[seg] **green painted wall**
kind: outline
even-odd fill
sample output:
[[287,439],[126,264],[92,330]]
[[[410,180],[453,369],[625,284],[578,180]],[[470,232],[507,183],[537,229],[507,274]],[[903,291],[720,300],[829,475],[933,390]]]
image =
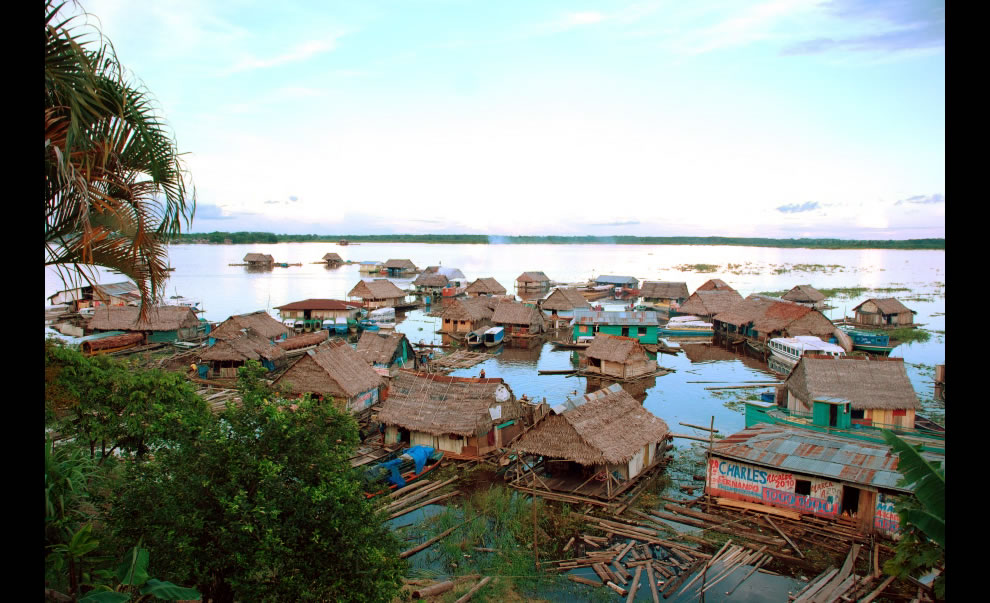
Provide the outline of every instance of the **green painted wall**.
[[[619,325],[600,325],[597,332],[611,335],[635,337],[642,343],[655,344],[658,342],[658,326],[652,325],[644,327],[638,326],[628,326],[628,335],[623,334],[623,326]],[[578,337],[585,336],[590,336],[595,334],[593,325],[574,325],[573,330],[573,339],[576,341]],[[645,328],[645,334],[639,335],[639,330]]]

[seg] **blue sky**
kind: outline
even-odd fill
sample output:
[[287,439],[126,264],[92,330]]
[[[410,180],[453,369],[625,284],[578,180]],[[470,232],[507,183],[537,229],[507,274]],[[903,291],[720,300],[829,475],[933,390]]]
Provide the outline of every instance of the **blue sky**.
[[126,67],[153,93],[173,131],[196,186],[198,210],[191,232],[250,230],[319,234],[437,233],[769,236],[776,237],[907,238],[944,237],[944,3],[877,0],[821,1],[461,2],[456,0],[331,2],[82,0]]

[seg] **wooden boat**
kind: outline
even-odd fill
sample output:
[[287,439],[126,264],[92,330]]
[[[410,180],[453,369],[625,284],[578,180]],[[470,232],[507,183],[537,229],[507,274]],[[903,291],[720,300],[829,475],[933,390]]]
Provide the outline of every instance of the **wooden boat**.
[[483,344],[487,347],[495,347],[501,344],[504,339],[504,327],[491,327],[483,333]]
[[691,315],[672,317],[665,326],[658,328],[658,334],[661,336],[691,336],[714,335],[713,323],[702,321],[699,317]]
[[772,338],[768,345],[771,353],[775,359],[782,363],[793,367],[803,355],[808,354],[837,356],[844,356],[845,352],[842,347],[836,344],[826,342],[815,336],[798,336],[789,338]]
[[371,498],[383,493],[402,487],[418,479],[439,466],[445,453],[428,446],[419,445],[394,451],[383,459],[365,469],[362,475],[363,487],[366,498]]
[[889,334],[873,332],[854,329],[843,329],[853,342],[853,349],[880,354],[889,354],[895,346],[889,345]]

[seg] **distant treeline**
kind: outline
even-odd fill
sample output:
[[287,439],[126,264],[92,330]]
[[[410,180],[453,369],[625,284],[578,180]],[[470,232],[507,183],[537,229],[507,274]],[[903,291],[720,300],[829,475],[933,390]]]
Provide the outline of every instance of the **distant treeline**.
[[426,243],[449,244],[627,244],[650,245],[713,245],[791,248],[859,249],[945,249],[945,239],[869,240],[819,239],[815,238],[787,239],[728,237],[657,237],[635,236],[516,236],[457,234],[326,235],[308,234],[293,235],[259,232],[214,232],[210,233],[188,233],[179,235],[175,243],[251,244],[293,242],[326,242],[335,243],[343,239],[353,243]]

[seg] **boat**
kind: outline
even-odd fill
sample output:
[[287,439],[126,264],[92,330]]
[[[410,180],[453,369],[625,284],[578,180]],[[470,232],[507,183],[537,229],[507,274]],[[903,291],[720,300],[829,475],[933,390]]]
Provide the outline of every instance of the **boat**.
[[375,332],[379,331],[379,326],[373,323],[367,319],[363,319],[357,322],[357,326],[358,330],[368,331]]
[[853,329],[843,329],[853,342],[853,349],[880,354],[889,354],[895,346],[889,345],[889,334]]
[[396,324],[396,319],[395,308],[391,307],[384,307],[371,311],[367,317],[371,324],[375,325],[380,329],[391,330],[395,328]]
[[444,455],[443,451],[438,451],[431,447],[422,445],[418,445],[396,450],[382,460],[364,470],[362,476],[363,488],[366,498],[372,498],[378,495],[404,486],[416,480],[440,465]]
[[662,336],[687,336],[714,335],[713,323],[702,321],[698,316],[690,315],[684,316],[678,316],[670,319],[667,324],[658,329],[658,334]]
[[338,335],[348,333],[348,321],[346,317],[340,317],[335,319],[326,319],[322,321],[322,329]]
[[842,347],[836,344],[826,342],[815,336],[797,336],[788,338],[772,338],[768,346],[773,357],[779,362],[794,367],[804,354],[826,355],[837,357],[846,355]]
[[466,344],[470,346],[480,346],[484,344],[484,334],[488,329],[478,329],[470,332],[466,335],[465,340]]
[[495,347],[502,343],[504,338],[504,327],[491,327],[483,333],[483,342],[486,347]]

